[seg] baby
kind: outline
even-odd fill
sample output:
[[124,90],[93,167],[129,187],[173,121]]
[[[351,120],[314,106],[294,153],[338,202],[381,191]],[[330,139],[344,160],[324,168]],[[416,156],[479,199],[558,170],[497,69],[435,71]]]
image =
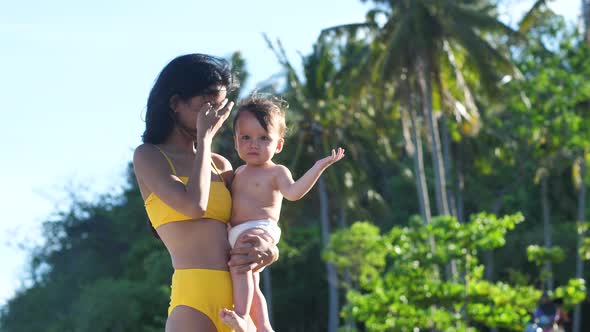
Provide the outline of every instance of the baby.
[[[273,156],[282,150],[286,128],[285,121],[285,114],[282,108],[282,102],[276,98],[254,95],[238,104],[238,110],[233,122],[234,132],[235,148],[245,164],[236,169],[231,189],[233,202],[229,234],[229,241],[232,248],[243,234],[266,232],[278,244],[281,233],[278,223],[283,197],[291,201],[300,200],[314,185],[324,170],[344,157],[344,150],[339,147],[337,151],[332,150],[331,156],[321,159],[298,180],[294,181],[289,169],[272,161]],[[233,284],[234,311],[224,309],[219,313],[223,321],[238,332],[247,332],[249,315],[256,326],[256,331],[273,331],[268,316],[266,301],[259,287],[259,272],[240,273],[230,268]]]

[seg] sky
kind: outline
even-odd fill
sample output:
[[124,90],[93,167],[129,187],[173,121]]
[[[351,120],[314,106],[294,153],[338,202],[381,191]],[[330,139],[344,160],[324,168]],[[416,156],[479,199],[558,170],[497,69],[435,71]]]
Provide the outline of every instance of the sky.
[[[292,63],[298,63],[301,55],[308,54],[322,29],[335,25],[362,21],[369,6],[357,0],[240,1],[236,0],[216,1],[67,1],[62,0],[44,1],[0,1],[0,141],[5,143],[0,150],[0,210],[2,217],[0,232],[0,306],[25,285],[29,250],[43,242],[41,225],[58,211],[69,207],[71,192],[89,201],[103,194],[120,192],[125,182],[125,173],[144,128],[145,105],[149,91],[160,70],[172,59],[181,54],[198,52],[226,56],[239,49],[245,58],[251,76],[246,91],[280,71],[280,65],[262,37],[263,32],[273,39],[280,38]],[[581,0],[553,0],[549,6],[572,22],[578,19]],[[534,1],[514,1],[502,10],[505,21],[515,21]]]

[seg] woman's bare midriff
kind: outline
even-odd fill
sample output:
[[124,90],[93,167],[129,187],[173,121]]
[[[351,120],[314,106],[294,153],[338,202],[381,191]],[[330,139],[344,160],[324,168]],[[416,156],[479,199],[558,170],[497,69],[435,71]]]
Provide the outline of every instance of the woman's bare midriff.
[[164,243],[170,254],[174,269],[190,269],[192,268],[220,270],[228,270],[227,263],[229,259],[230,246],[227,237],[227,224],[211,219],[199,219],[197,220],[172,222],[158,227],[157,232]]

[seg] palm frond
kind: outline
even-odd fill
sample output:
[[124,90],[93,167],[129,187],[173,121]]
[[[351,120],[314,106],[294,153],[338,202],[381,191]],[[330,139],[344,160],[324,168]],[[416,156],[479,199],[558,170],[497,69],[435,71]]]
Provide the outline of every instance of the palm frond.
[[[444,39],[443,44],[443,49],[447,56],[447,58],[455,75],[455,80],[459,88],[463,93],[465,107],[461,108],[462,107],[458,106],[456,108],[457,113],[466,119],[469,120],[470,117],[479,117],[479,112],[477,107],[472,93],[464,77],[460,68],[455,59],[454,53],[448,41]],[[462,111],[465,109],[465,112]]]
[[489,10],[479,10],[475,8],[466,8],[454,2],[444,2],[448,4],[445,8],[446,12],[444,16],[445,26],[448,21],[455,23],[460,21],[462,25],[472,29],[476,29],[481,32],[487,31],[488,32],[496,32],[518,40],[525,40],[525,36],[523,34],[500,21],[497,17],[490,15]]
[[356,35],[357,31],[364,28],[367,29],[374,29],[379,27],[376,23],[366,22],[361,23],[356,23],[346,24],[334,26],[321,30],[320,34],[318,39],[326,38],[329,34],[336,37],[340,37],[344,35],[352,35],[352,36]]
[[520,33],[525,34],[536,24],[543,9],[548,7],[546,5],[546,0],[536,0],[532,7],[525,14],[521,20],[518,25]]
[[263,35],[268,47],[271,49],[286,72],[287,86],[291,88],[294,94],[293,99],[300,105],[304,105],[308,102],[304,92],[302,88],[303,84],[296,71],[289,61],[284,48],[280,39],[276,40],[276,47],[265,33]]
[[467,53],[471,55],[470,59],[476,66],[481,77],[482,85],[490,92],[496,92],[496,88],[500,78],[505,74],[511,74],[519,77],[518,70],[510,60],[472,30],[452,23],[451,28],[456,40],[464,47]]
[[411,48],[412,42],[407,38],[411,36],[409,24],[410,18],[409,16],[405,16],[400,22],[396,29],[392,31],[391,35],[386,42],[381,66],[382,80],[390,80],[391,77],[403,67],[405,60],[408,60],[408,55],[412,53]]

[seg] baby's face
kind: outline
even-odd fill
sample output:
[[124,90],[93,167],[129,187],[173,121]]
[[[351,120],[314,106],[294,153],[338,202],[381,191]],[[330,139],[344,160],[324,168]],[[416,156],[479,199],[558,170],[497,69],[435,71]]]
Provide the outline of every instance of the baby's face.
[[270,126],[268,132],[264,129],[253,114],[249,112],[241,112],[236,123],[235,134],[235,147],[241,159],[246,163],[250,165],[263,165],[271,161],[272,157],[282,149],[283,139],[279,134],[277,129]]

